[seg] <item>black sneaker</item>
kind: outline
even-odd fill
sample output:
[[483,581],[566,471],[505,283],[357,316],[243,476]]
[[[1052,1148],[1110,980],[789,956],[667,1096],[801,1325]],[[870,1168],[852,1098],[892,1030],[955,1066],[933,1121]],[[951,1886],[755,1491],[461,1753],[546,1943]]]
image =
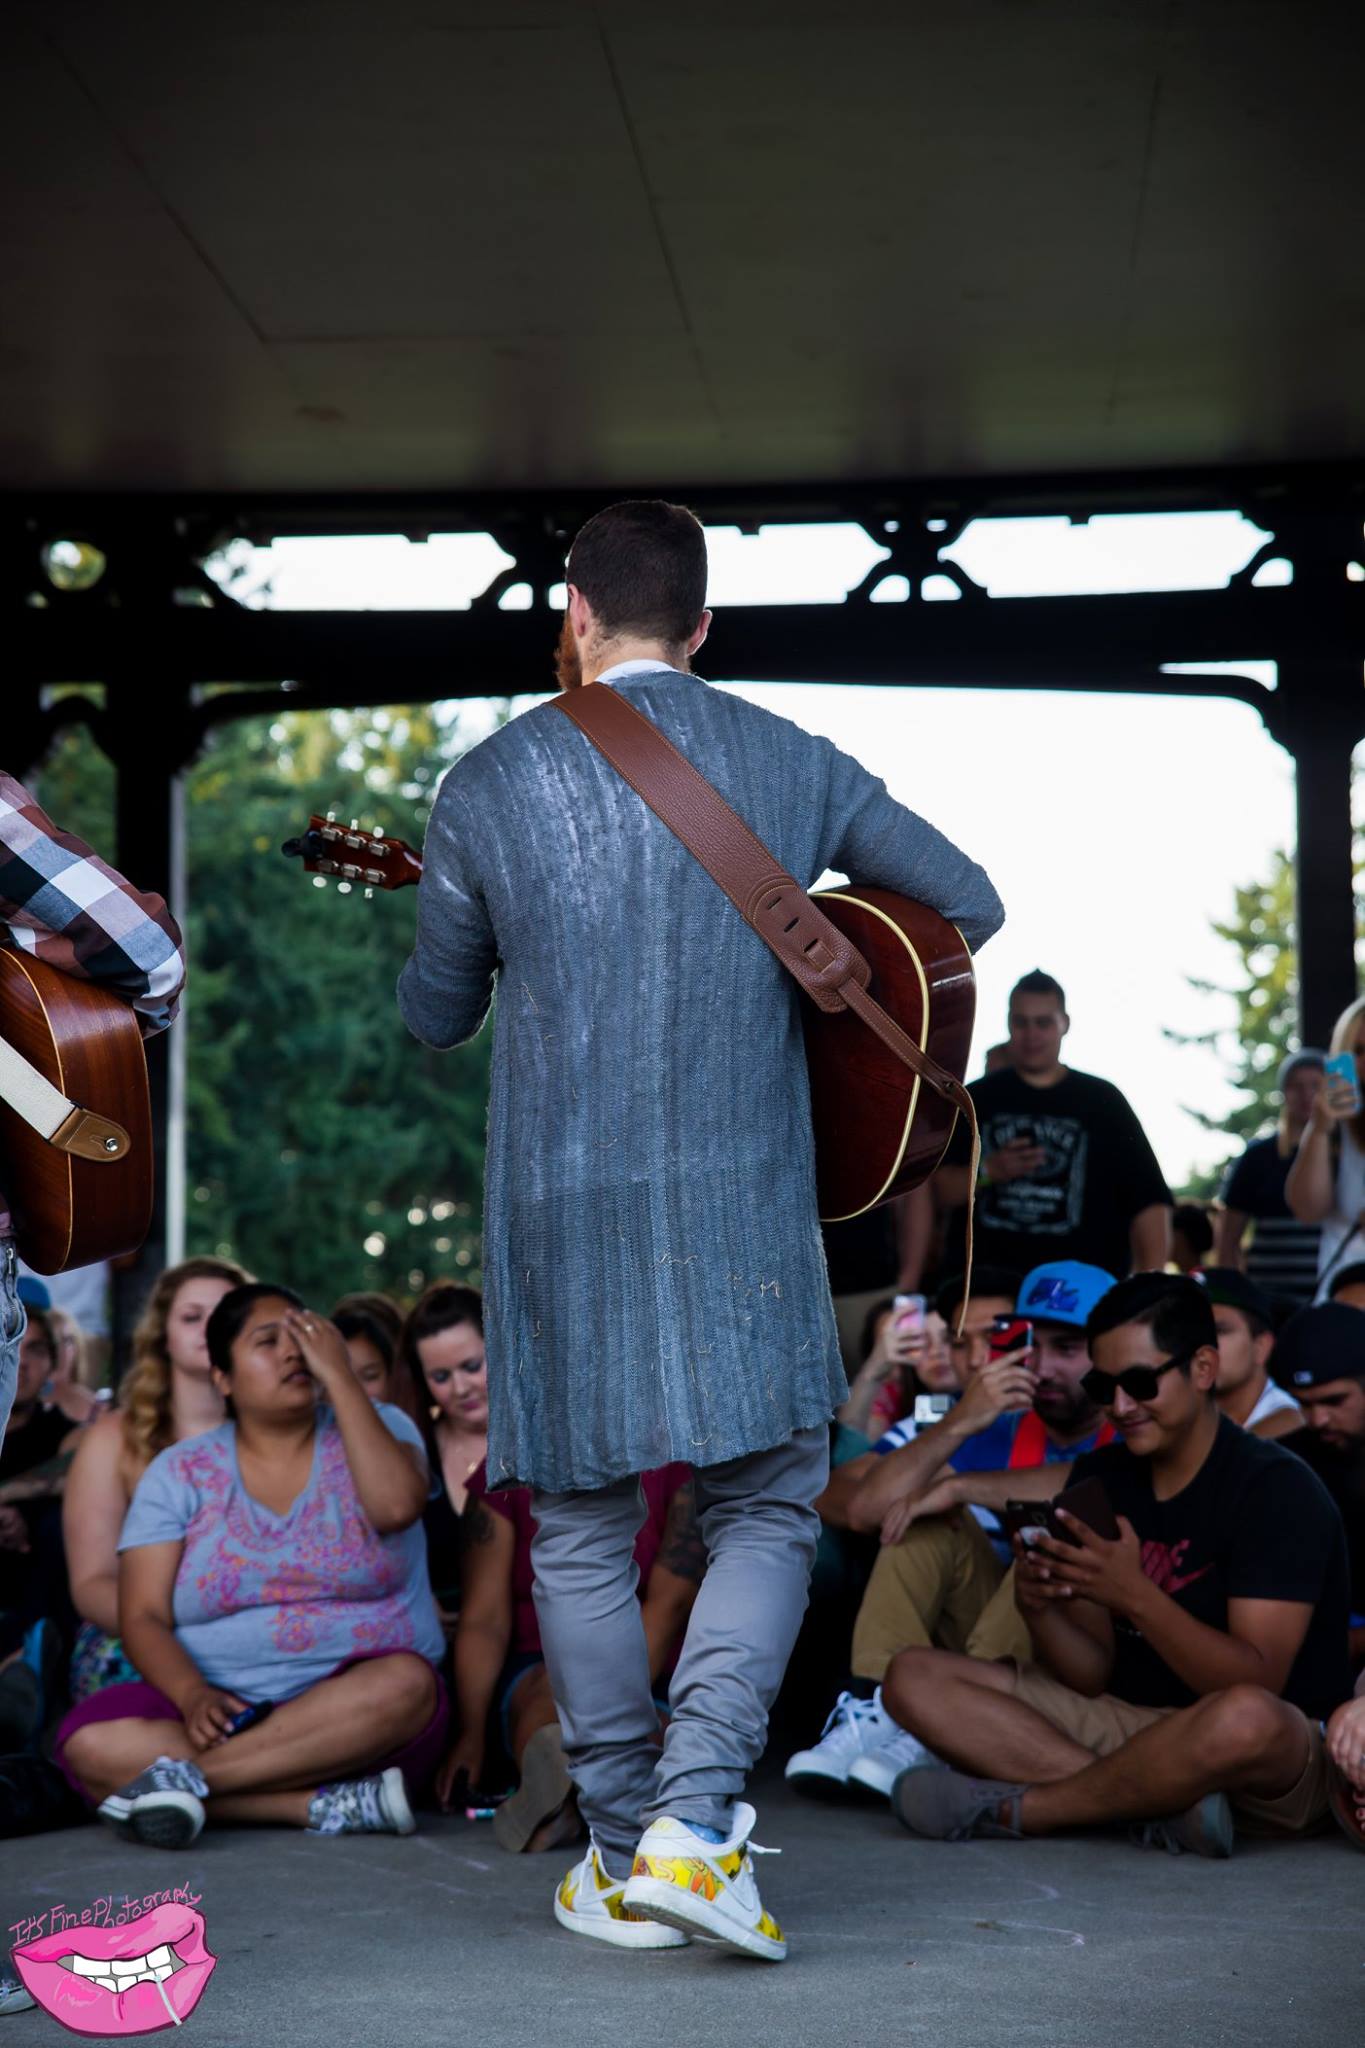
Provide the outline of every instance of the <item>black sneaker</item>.
[[203,1801],[208,1795],[207,1782],[191,1760],[162,1757],[101,1803],[96,1811],[123,1837],[165,1848],[189,1847],[203,1829],[205,1818]]

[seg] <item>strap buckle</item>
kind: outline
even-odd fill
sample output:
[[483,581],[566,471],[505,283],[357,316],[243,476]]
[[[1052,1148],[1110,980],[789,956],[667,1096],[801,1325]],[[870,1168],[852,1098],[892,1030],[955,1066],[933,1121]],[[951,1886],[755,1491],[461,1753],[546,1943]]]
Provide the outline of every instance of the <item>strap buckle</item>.
[[850,980],[865,990],[870,980],[870,966],[866,959],[791,877],[779,872],[769,876],[753,890],[745,907],[746,918],[821,1009],[832,1012],[849,1007],[840,991]]

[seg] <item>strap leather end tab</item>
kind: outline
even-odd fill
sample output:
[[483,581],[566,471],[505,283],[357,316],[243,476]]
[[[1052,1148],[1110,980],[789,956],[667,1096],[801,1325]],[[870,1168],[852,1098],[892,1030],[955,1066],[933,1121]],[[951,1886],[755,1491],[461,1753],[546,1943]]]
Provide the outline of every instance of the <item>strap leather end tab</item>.
[[74,1108],[51,1135],[50,1141],[55,1148],[89,1161],[109,1162],[124,1157],[130,1149],[130,1136],[121,1126],[88,1110]]

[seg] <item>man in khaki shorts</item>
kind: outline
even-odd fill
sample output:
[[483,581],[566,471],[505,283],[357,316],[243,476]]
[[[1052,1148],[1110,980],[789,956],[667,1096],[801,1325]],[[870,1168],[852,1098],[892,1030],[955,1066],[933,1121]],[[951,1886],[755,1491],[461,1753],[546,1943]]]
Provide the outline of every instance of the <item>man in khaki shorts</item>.
[[1292,1454],[1236,1428],[1216,1409],[1217,1335],[1206,1294],[1189,1277],[1145,1274],[1120,1283],[1096,1307],[1087,1324],[1093,1367],[1084,1384],[1122,1440],[1077,1462],[1071,1484],[1099,1479],[1118,1522],[1114,1541],[1069,1518],[1069,1542],[1046,1536],[1017,1544],[1017,1601],[1029,1628],[1033,1662],[985,1664],[939,1650],[906,1650],[889,1670],[882,1697],[897,1721],[956,1768],[909,1770],[895,1782],[892,1806],[913,1833],[940,1839],[1044,1834],[1075,1827],[1138,1822],[1143,1842],[1216,1856],[1230,1854],[1234,1831],[1297,1834],[1322,1823],[1329,1809],[1321,1721],[1348,1693],[1348,1573],[1340,1516],[1321,1482]]

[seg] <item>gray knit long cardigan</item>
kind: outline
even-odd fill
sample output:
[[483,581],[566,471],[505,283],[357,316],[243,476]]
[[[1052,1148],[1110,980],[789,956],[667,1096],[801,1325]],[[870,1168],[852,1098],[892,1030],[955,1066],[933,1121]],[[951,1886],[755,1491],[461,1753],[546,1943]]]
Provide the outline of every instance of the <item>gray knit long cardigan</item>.
[[[796,985],[707,874],[569,720],[547,703],[518,717],[460,760],[444,778],[428,827],[415,948],[399,982],[400,1012],[424,1043],[447,1048],[476,1034],[497,991],[486,1170],[484,1274],[490,1413],[489,1484],[520,1481],[542,1490],[592,1489],[675,1460],[708,1465],[762,1450],[827,1419],[846,1392],[818,1223],[808,1088]],[[626,676],[617,686],[707,775],[788,870],[809,886],[826,868],[910,894],[952,918],[975,950],[1002,924],[1002,906],[985,872],[830,742],[698,678],[665,670]]]

